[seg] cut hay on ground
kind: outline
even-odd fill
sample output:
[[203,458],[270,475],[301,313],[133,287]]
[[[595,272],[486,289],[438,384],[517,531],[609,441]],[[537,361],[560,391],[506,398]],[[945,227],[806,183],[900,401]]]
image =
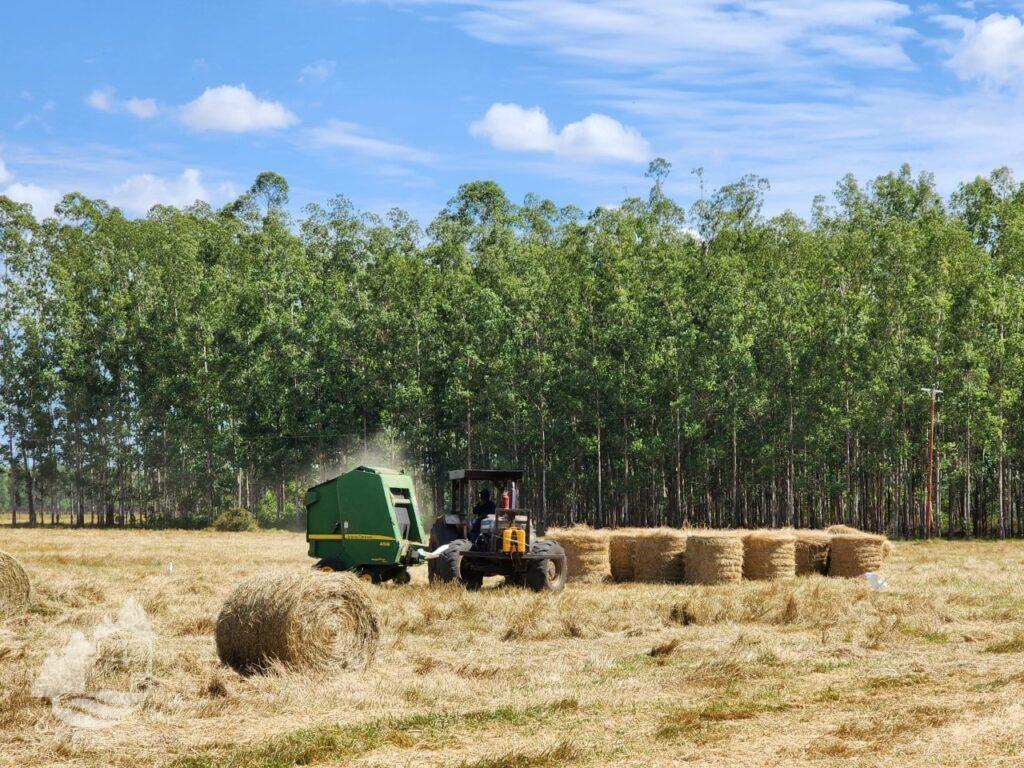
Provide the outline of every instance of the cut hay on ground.
[[743,558],[743,577],[747,579],[760,580],[770,580],[794,577],[796,572],[795,553],[796,538],[792,531],[784,530],[758,530],[743,534],[742,538],[744,547]]
[[868,572],[876,572],[880,570],[884,559],[884,538],[878,535],[862,533],[843,533],[832,536],[829,572],[829,576],[848,577],[859,577]]
[[689,584],[717,584],[742,581],[743,569],[743,554],[744,546],[742,538],[734,533],[721,531],[710,531],[697,533],[691,532],[687,538],[685,580]]
[[609,548],[610,568],[612,579],[620,582],[634,580],[634,567],[633,563],[635,546],[637,538],[648,530],[643,528],[621,528],[610,531]]
[[827,574],[830,549],[831,535],[825,531],[809,529],[797,529],[795,533],[795,567],[797,575]]
[[0,621],[22,614],[28,607],[31,591],[30,581],[25,570],[13,556],[0,551]]
[[216,645],[220,660],[245,674],[264,671],[276,662],[293,669],[323,672],[340,668],[363,668],[372,661],[379,641],[380,623],[376,609],[360,581],[352,574],[309,571],[261,573],[241,582],[225,601],[216,623]]
[[609,549],[609,533],[607,529],[594,529],[584,525],[579,525],[568,528],[550,529],[545,538],[557,541],[564,549],[566,556],[567,579],[573,581],[596,582],[602,581],[611,576]]
[[684,569],[687,541],[687,532],[671,528],[657,528],[644,531],[636,537],[633,553],[633,572],[636,581],[677,583],[684,581]]

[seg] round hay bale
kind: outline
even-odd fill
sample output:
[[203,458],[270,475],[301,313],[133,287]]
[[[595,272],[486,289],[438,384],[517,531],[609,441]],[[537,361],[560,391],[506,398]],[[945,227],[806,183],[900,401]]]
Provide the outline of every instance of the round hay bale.
[[797,575],[808,575],[815,574],[826,575],[828,571],[831,535],[825,531],[809,529],[797,529],[795,533],[795,567]]
[[636,537],[633,554],[633,565],[634,577],[637,581],[677,583],[684,581],[684,569],[687,541],[687,532],[667,527],[646,530]]
[[829,575],[837,577],[859,577],[868,572],[876,572],[880,570],[884,559],[883,548],[884,538],[878,535],[862,533],[843,533],[832,536],[829,570]]
[[244,674],[263,672],[276,662],[293,669],[323,672],[338,668],[363,668],[371,663],[379,642],[380,624],[377,612],[360,581],[353,574],[298,571],[258,574],[240,583],[225,601],[216,622],[216,646],[220,660]]
[[792,531],[774,530],[759,530],[746,533],[742,536],[744,549],[743,556],[743,578],[755,580],[769,580],[793,577],[796,573],[795,550],[796,538]]
[[31,594],[31,586],[27,573],[17,559],[6,553],[0,551],[0,621],[22,614],[28,607]]
[[635,546],[637,537],[642,534],[648,529],[638,528],[621,528],[610,531],[609,548],[610,570],[613,581],[634,581],[634,567],[633,563]]
[[605,529],[593,529],[585,525],[578,525],[568,528],[550,529],[545,538],[557,541],[564,549],[566,557],[567,580],[589,582],[603,581],[611,575],[609,547],[609,532]]
[[691,584],[716,584],[738,582],[742,580],[744,545],[742,538],[731,532],[717,531],[696,533],[691,532],[687,538],[685,560],[685,582]]

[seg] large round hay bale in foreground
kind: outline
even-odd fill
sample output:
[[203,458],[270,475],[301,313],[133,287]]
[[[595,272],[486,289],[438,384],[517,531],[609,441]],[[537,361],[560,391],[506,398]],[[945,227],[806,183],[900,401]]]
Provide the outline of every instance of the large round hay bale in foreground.
[[884,559],[884,538],[878,535],[862,533],[843,533],[832,536],[829,570],[829,576],[848,577],[859,577],[869,572],[876,572],[880,570]]
[[635,581],[677,583],[684,581],[684,569],[687,541],[687,533],[681,530],[666,527],[646,530],[636,537],[633,554],[633,568]]
[[602,581],[611,576],[609,548],[609,533],[607,529],[593,529],[585,525],[579,525],[568,528],[549,529],[545,538],[556,541],[561,545],[566,555],[567,580],[590,582]]
[[643,534],[648,529],[638,528],[621,528],[610,531],[609,546],[610,572],[613,580],[621,582],[634,580],[634,553],[637,537]]
[[225,601],[216,623],[216,643],[218,655],[222,661],[243,674],[260,673],[277,662],[291,669],[319,672],[345,668],[363,668],[373,660],[379,641],[380,623],[377,612],[364,587],[353,574],[304,571],[274,572],[253,576],[240,583]]
[[815,574],[826,575],[828,571],[831,537],[829,533],[825,531],[810,529],[797,529],[795,533],[795,569],[797,575],[810,575]]
[[31,594],[31,586],[27,573],[17,559],[6,553],[0,551],[0,621],[22,614],[28,607]]
[[744,546],[742,538],[733,532],[712,532],[690,533],[687,539],[685,559],[685,582],[691,584],[718,584],[742,581]]
[[796,573],[795,550],[796,537],[791,531],[775,530],[759,530],[745,533],[742,538],[744,547],[743,560],[743,578],[755,580],[769,580],[793,577]]

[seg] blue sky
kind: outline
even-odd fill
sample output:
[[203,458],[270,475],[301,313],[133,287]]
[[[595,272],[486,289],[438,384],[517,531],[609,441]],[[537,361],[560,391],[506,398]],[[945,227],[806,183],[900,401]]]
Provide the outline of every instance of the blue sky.
[[184,205],[199,197],[220,205],[244,190],[261,170],[275,170],[290,180],[293,209],[343,193],[360,209],[381,212],[398,205],[426,223],[466,180],[494,178],[518,201],[529,192],[587,209],[646,192],[646,162],[659,155],[674,164],[669,191],[685,205],[699,192],[692,168],[704,167],[706,185],[716,186],[753,172],[771,180],[767,210],[807,213],[814,194],[828,194],[846,171],[865,179],[907,163],[934,172],[941,190],[1002,165],[1024,168],[1024,4],[974,2],[906,3],[889,0],[758,0],[751,2],[620,0],[432,0],[250,2],[241,3],[38,2],[7,6],[0,42],[0,192],[34,205],[37,215],[50,212],[58,196],[71,190],[106,199],[136,217],[158,202]]

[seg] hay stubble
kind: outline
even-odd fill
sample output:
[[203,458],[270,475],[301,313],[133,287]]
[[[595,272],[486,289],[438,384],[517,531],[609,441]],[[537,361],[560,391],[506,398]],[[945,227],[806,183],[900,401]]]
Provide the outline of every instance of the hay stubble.
[[[1014,669],[1024,601],[1018,575],[1024,563],[1022,542],[903,543],[885,566],[891,589],[874,593],[863,579],[802,578],[700,586],[633,583],[571,583],[562,595],[544,597],[489,582],[481,592],[429,587],[419,570],[408,587],[383,586],[371,589],[383,623],[375,663],[368,669],[313,676],[276,665],[269,675],[242,676],[219,664],[210,620],[239,581],[272,568],[308,570],[303,537],[280,533],[235,534],[102,531],[16,531],[5,537],[5,548],[27,566],[37,590],[31,610],[6,627],[18,651],[0,659],[0,766],[210,766],[349,765],[498,766],[506,758],[537,765],[569,739],[573,766],[754,766],[899,765],[904,768],[1015,765],[1024,746],[1019,724],[1021,681]],[[75,628],[87,628],[116,609],[129,593],[150,604],[157,640],[153,695],[127,728],[72,738],[27,691],[44,654]],[[170,558],[176,563],[173,578],[165,573]]]

